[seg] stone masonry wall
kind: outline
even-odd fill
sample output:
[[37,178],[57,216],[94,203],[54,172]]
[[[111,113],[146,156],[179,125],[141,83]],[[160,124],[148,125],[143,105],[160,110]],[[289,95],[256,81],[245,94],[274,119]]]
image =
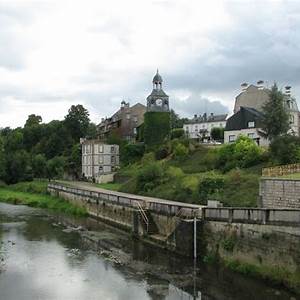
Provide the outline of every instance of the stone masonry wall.
[[300,180],[285,179],[273,178],[263,178],[260,182],[260,202],[261,200],[260,206],[267,208],[287,208],[300,209]]

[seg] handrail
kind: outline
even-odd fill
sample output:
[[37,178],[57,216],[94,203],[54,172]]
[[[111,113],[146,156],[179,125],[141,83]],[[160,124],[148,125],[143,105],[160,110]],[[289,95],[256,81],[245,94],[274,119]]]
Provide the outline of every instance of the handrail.
[[149,219],[146,214],[144,210],[139,201],[136,201],[138,208],[139,213],[140,211],[140,215],[141,215],[143,220],[146,225],[147,232],[148,232],[149,226]]

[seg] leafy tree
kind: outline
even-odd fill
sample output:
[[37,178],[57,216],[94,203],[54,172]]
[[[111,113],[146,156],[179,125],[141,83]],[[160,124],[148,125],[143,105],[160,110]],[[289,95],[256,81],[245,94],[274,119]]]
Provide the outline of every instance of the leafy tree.
[[283,164],[287,164],[300,162],[300,138],[295,136],[287,135],[283,135],[285,136],[280,136],[273,139],[270,145],[270,151],[272,159],[275,163]]
[[77,142],[79,141],[80,137],[85,137],[87,134],[89,127],[90,122],[88,110],[83,107],[83,106],[79,104],[77,105],[72,105],[68,112],[68,113],[65,117],[65,124],[72,138]]
[[179,138],[183,137],[185,132],[184,132],[183,128],[175,128],[171,130],[171,139]]
[[275,83],[272,87],[270,93],[269,101],[268,101],[263,105],[262,110],[264,117],[262,123],[260,135],[271,140],[271,141],[275,138],[279,136],[283,135],[287,133],[289,129],[289,115],[285,105],[284,104],[284,94],[280,91]]
[[64,157],[60,156],[57,156],[48,161],[47,160],[46,170],[48,179],[58,178],[63,176],[65,165],[66,161]]
[[28,116],[28,119],[27,119],[24,127],[29,127],[39,125],[42,121],[42,117],[38,115],[32,114]]
[[37,178],[44,178],[46,174],[46,166],[47,162],[46,158],[44,154],[38,154],[34,156],[32,160],[32,164],[33,176]]
[[3,139],[0,135],[0,181],[2,178],[2,181],[5,177],[6,172],[5,171],[6,167],[5,166],[5,159],[4,144]]
[[211,129],[211,138],[216,141],[223,141],[224,139],[224,128],[220,127],[215,127]]

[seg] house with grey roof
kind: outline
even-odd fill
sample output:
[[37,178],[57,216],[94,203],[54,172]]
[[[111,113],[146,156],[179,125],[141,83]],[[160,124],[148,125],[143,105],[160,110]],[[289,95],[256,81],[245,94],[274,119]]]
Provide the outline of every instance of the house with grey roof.
[[211,140],[211,130],[216,127],[225,128],[226,124],[226,122],[227,114],[214,115],[212,112],[209,116],[205,113],[201,116],[202,115],[196,116],[195,114],[193,119],[191,119],[184,123],[183,127],[186,134],[189,138],[194,139],[198,139],[204,142],[207,142]]
[[269,141],[258,134],[261,129],[261,123],[263,118],[263,114],[257,110],[253,108],[245,107],[241,106],[237,112],[233,115],[227,119],[227,121],[224,133],[224,143],[228,143],[235,142],[238,137],[242,135],[246,136],[254,140],[258,145],[263,146],[269,146]]

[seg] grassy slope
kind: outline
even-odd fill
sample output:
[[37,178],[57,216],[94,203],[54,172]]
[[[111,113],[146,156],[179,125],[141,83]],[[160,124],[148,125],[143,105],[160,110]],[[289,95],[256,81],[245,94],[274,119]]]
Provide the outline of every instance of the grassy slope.
[[[214,168],[216,157],[216,149],[212,148],[208,149],[202,147],[196,150],[186,158],[182,160],[168,159],[164,161],[164,165],[180,168],[183,172],[183,177],[180,179],[183,184],[188,189],[192,191],[197,189],[198,182],[200,178],[213,173],[224,177],[225,183],[224,191],[219,200],[223,202],[224,206],[236,206],[240,207],[245,206],[256,206],[259,189],[259,179],[261,175],[261,170],[264,165],[258,165],[247,169],[239,170],[232,170],[229,172],[224,174]],[[178,183],[174,180],[169,180],[144,194],[150,196],[185,202],[192,202],[197,203],[198,199],[196,193],[191,192],[190,194],[178,189]],[[136,193],[135,181],[134,179],[144,162],[138,162],[121,170],[120,175],[122,176],[132,178],[117,188],[124,192]]]
[[76,206],[60,198],[51,196],[47,194],[47,186],[48,182],[44,181],[35,181],[31,182],[23,182],[13,185],[0,187],[0,201],[15,204],[23,204],[28,205],[34,207],[45,208],[71,214],[78,215],[86,215],[86,210],[82,208]]

